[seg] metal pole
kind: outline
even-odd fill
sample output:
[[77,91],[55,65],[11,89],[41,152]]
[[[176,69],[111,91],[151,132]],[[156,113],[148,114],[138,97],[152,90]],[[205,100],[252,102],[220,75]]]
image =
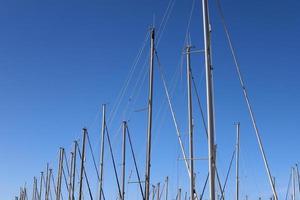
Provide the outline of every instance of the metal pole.
[[41,196],[42,194],[42,190],[43,182],[42,184],[43,180],[43,172],[41,172],[40,184],[39,193],[39,200],[43,199],[42,198]]
[[34,177],[33,180],[32,194],[32,200],[36,200],[36,177]]
[[160,200],[160,183],[157,183],[157,200]]
[[215,153],[214,146],[215,148],[214,133],[215,135],[214,130],[215,125],[214,120],[213,90],[212,75],[211,55],[210,39],[210,26],[209,19],[208,4],[208,0],[202,0],[203,14],[203,21],[204,35],[205,57],[206,80],[207,108],[208,133],[208,143],[209,165],[209,186],[210,184],[209,199],[211,200],[215,200]]
[[76,176],[75,178],[76,170],[76,162],[77,146],[78,145],[77,141],[74,141],[73,157],[72,173],[72,181],[71,185],[72,183],[71,190],[71,199],[74,200],[75,198],[75,184]]
[[195,187],[194,178],[194,162],[193,143],[193,120],[192,105],[192,101],[191,82],[191,75],[190,56],[190,52],[191,46],[187,46],[186,48],[187,64],[187,79],[188,95],[187,93],[188,99],[188,118],[189,138],[189,147],[190,159],[189,157],[190,165],[190,174],[191,172],[190,181],[190,194],[191,200],[194,200],[195,194],[194,196],[195,190],[194,185]]
[[59,153],[59,164],[58,169],[57,182],[56,187],[57,185],[56,194],[56,200],[60,200],[61,190],[62,174],[63,168],[64,148],[61,147]]
[[73,172],[72,174],[73,166],[74,158],[74,154],[72,151],[70,154],[70,158],[71,162],[70,163],[70,167],[69,171],[70,171],[69,177],[69,181],[68,186],[69,184],[68,188],[69,186],[68,192],[69,196],[68,197],[69,200],[72,200],[72,176]]
[[[297,174],[296,175],[298,182],[298,187],[300,193],[300,184],[299,173],[298,164],[296,164],[296,170]],[[275,181],[274,180],[274,182],[275,182]]]
[[99,188],[98,194],[99,200],[103,199],[102,198],[103,190],[102,191],[103,177],[103,169],[104,153],[104,148],[105,134],[106,118],[106,106],[104,103],[102,106],[102,124],[101,137],[101,141],[100,164],[100,173]]
[[167,175],[166,180],[166,187],[165,200],[168,200],[168,196],[169,184],[169,178]]
[[49,196],[49,194],[48,191],[49,193],[48,189],[49,187],[48,186],[50,178],[49,173],[49,165],[47,162],[46,173],[46,177],[45,192],[45,200],[48,200]]
[[178,191],[178,200],[181,200],[181,188],[179,188]]
[[238,123],[240,122],[236,123],[236,200],[239,200],[239,155],[240,143],[239,145],[240,141],[240,123]]
[[122,154],[122,199],[120,200],[124,200],[125,198],[125,170],[126,154],[126,131],[127,125],[126,121],[123,121],[123,137]]
[[295,186],[296,188],[295,179],[295,170],[293,166],[292,169],[292,179],[293,189],[292,200],[293,200],[297,199],[295,197],[296,191]]
[[151,41],[150,60],[149,80],[149,88],[148,107],[148,119],[147,136],[147,140],[146,159],[146,164],[145,183],[145,200],[149,200],[150,190],[150,176],[151,156],[151,142],[152,122],[152,114],[153,94],[153,80],[154,60],[154,45],[155,33],[155,29],[153,28],[151,28]]
[[83,137],[82,148],[81,163],[80,179],[79,192],[79,198],[77,199],[81,200],[83,199],[83,195],[82,190],[83,183],[84,169],[85,152],[85,144],[87,132],[87,129],[85,128],[83,128]]
[[[49,174],[47,188],[47,200],[49,199],[49,195],[50,195],[50,199],[52,200],[51,187],[50,188],[51,184],[51,178],[53,175],[52,174],[52,170],[53,169],[49,168]],[[53,184],[54,186],[54,181]]]

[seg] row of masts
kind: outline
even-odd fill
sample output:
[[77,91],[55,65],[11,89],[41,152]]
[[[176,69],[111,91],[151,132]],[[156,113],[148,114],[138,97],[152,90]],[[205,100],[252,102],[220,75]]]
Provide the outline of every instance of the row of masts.
[[[215,179],[216,177],[216,155],[215,132],[214,100],[213,83],[213,68],[211,60],[211,29],[209,19],[208,0],[202,0],[203,25],[204,35],[204,54],[205,62],[206,94],[207,124],[208,148],[208,171],[209,199],[212,200],[220,199],[216,195]],[[149,82],[148,104],[147,135],[146,156],[144,188],[142,188],[141,182],[129,134],[128,137],[134,162],[141,194],[143,200],[150,200],[151,172],[151,156],[152,134],[153,97],[154,63],[154,57],[156,52],[155,45],[155,30],[153,26],[150,31],[150,47]],[[110,147],[110,151],[114,167],[115,175],[118,187],[118,199],[125,200],[126,153],[126,138],[128,131],[128,126],[126,121],[122,121],[122,159],[121,184],[120,184],[115,165],[106,122],[106,105],[102,106],[102,120],[101,139],[100,154],[99,173],[97,170],[98,186],[97,199],[101,200],[105,200],[105,196],[103,191],[104,157],[104,146],[105,136],[107,137]],[[187,78],[188,122],[189,144],[189,161],[187,167],[189,175],[189,192],[190,200],[199,200],[195,187],[194,156],[194,143],[192,93],[191,60],[191,43],[186,46],[186,67]],[[80,164],[79,185],[78,200],[83,200],[83,190],[84,178],[88,186],[89,183],[86,176],[85,166],[85,157],[87,134],[87,129],[83,128],[83,134],[82,147],[80,152],[77,141],[74,142],[74,148],[71,154],[70,168],[68,168],[69,179],[67,184],[68,194],[68,200],[75,200],[75,185],[76,163],[76,157],[78,153],[81,160]],[[45,200],[49,200],[50,190],[50,182],[53,178],[52,168],[51,170],[47,164],[46,177],[46,181],[41,173],[40,190],[37,190],[37,181],[35,177],[34,182],[34,199],[42,200],[42,185],[44,180],[45,190]],[[61,190],[63,177],[65,176],[64,169],[65,151],[60,147],[58,172],[55,190],[55,200],[61,200]],[[239,200],[239,163],[240,123],[236,123],[236,145],[235,149],[236,163],[236,186],[235,199]],[[277,196],[275,190],[273,182],[271,181],[274,194],[274,199],[277,200]],[[160,199],[159,184],[157,187],[157,199]],[[177,199],[181,199],[181,188],[177,195]],[[25,189],[20,196],[20,200],[24,197]],[[224,200],[224,191],[221,191],[223,196],[220,198]],[[168,193],[166,189],[166,200],[168,197]],[[200,199],[204,198],[200,195]],[[268,176],[270,174],[268,169]]]

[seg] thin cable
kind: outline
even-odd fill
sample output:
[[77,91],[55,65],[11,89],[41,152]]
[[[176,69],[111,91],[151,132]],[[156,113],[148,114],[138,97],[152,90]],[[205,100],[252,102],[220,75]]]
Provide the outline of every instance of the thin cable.
[[135,167],[135,168],[137,175],[138,180],[141,194],[143,198],[143,200],[145,200],[145,198],[143,190],[141,183],[141,181],[137,165],[136,158],[134,152],[132,143],[131,138],[131,134],[130,134],[128,126],[127,125],[127,130],[128,138],[129,142],[132,155]]
[[117,183],[119,194],[121,199],[122,196],[120,186],[117,172],[116,167],[116,166],[113,153],[111,143],[109,134],[107,126],[105,126],[107,138],[108,140],[110,152],[113,164],[113,165],[115,176]]
[[290,187],[292,177],[292,173],[290,173],[289,180],[288,184],[287,191],[286,195],[285,200],[288,200],[288,195]]
[[224,184],[221,192],[221,196],[220,200],[224,198],[224,194],[228,179],[230,171],[231,171],[231,169],[234,157],[235,157],[236,150],[234,150],[232,155],[230,163],[226,176]]
[[[90,197],[91,200],[93,200],[93,198],[90,186],[87,175],[85,168],[84,166],[83,169],[85,178],[89,193]],[[76,145],[78,150],[79,158],[82,159],[82,157],[79,145]]]
[[170,98],[169,91],[168,91],[166,83],[163,72],[162,71],[160,61],[156,50],[155,49],[155,54],[157,58],[158,66],[159,71],[161,75],[161,80],[162,78],[164,88],[168,101],[168,102],[172,117],[176,131],[179,141],[179,142],[181,149],[188,173],[189,177],[191,177],[189,165],[187,161],[187,159],[184,148],[181,138],[181,134],[180,134],[177,122],[173,108]]
[[203,189],[201,194],[200,199],[201,200],[203,199],[204,194],[207,184],[209,176],[209,173],[208,173],[205,181]]
[[92,157],[93,162],[95,170],[97,174],[98,181],[100,181],[100,178],[97,166],[95,159],[94,154],[90,140],[89,135],[88,133],[87,136],[88,143]]
[[238,76],[243,93],[251,119],[253,127],[255,131],[256,136],[259,146],[263,159],[266,170],[268,175],[269,181],[275,200],[278,200],[277,194],[269,167],[268,163],[263,146],[261,138],[254,115],[252,108],[245,85],[237,59],[236,55],[227,27],[224,15],[222,9],[221,5],[220,0],[216,0],[218,11],[220,15],[223,26],[228,42],[235,65]]

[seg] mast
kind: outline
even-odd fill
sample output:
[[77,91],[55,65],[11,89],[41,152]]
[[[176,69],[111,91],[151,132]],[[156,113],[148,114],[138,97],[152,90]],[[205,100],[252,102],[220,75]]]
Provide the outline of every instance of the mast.
[[151,155],[151,142],[152,122],[152,114],[153,94],[153,82],[154,54],[154,47],[155,29],[153,28],[151,28],[151,41],[150,60],[149,80],[149,85],[148,114],[148,119],[147,136],[147,140],[146,159],[146,164],[145,183],[145,200],[149,200],[150,190],[150,175]]
[[213,88],[212,74],[211,55],[210,32],[209,14],[208,9],[208,0],[202,0],[203,14],[204,41],[205,53],[205,58],[206,80],[206,86],[207,110],[208,132],[208,142],[209,172],[209,184],[210,188],[209,193],[209,199],[211,200],[215,200],[215,145],[214,136],[215,132],[214,128],[215,124],[214,121]]
[[69,179],[68,188],[69,186],[68,191],[68,195],[69,193],[68,199],[71,200],[72,200],[72,181],[73,175],[72,177],[73,173],[72,171],[73,169],[74,158],[74,154],[72,151],[70,154],[70,161],[71,159],[70,166],[70,170]]
[[41,196],[42,194],[43,179],[43,172],[41,172],[40,184],[39,193],[39,200],[43,199],[42,198]]
[[181,188],[179,188],[178,191],[178,200],[181,200]]
[[293,166],[292,169],[292,181],[293,189],[292,200],[293,200],[297,199],[295,198],[296,190],[295,175],[295,170]]
[[83,137],[82,148],[81,163],[80,179],[79,192],[79,198],[77,199],[81,200],[83,199],[83,195],[82,190],[83,183],[84,169],[85,152],[85,144],[87,132],[87,129],[85,128],[83,128]]
[[[300,193],[300,184],[299,173],[298,164],[296,164],[296,174],[297,172],[296,176],[298,181],[298,187]],[[274,183],[275,185],[275,180]]]
[[71,200],[74,200],[75,198],[74,194],[75,190],[75,181],[76,177],[75,179],[76,169],[76,162],[77,146],[78,145],[77,141],[74,141],[74,148],[72,156],[73,157],[72,170],[71,169],[72,174],[71,177],[72,175],[72,180],[71,184],[72,186],[70,187],[71,191],[70,193],[71,195]]
[[49,193],[48,189],[49,187],[48,186],[50,182],[49,183],[50,178],[49,169],[49,165],[47,162],[46,172],[46,176],[45,191],[45,200],[48,200],[49,198]]
[[194,194],[195,190],[194,185],[195,187],[194,178],[194,161],[193,142],[193,120],[192,105],[192,101],[191,82],[191,75],[190,56],[190,52],[191,46],[187,46],[186,48],[187,64],[187,75],[188,99],[188,120],[189,138],[189,142],[190,164],[190,194],[191,200],[194,200],[195,196]]
[[125,198],[125,170],[126,154],[126,127],[127,129],[126,121],[123,121],[123,137],[122,154],[122,199],[120,200],[124,200]]
[[165,200],[168,200],[168,196],[169,184],[169,178],[167,175],[166,180],[166,187]]
[[102,122],[101,139],[101,144],[100,161],[100,169],[99,186],[99,192],[98,190],[99,200],[103,199],[102,198],[103,190],[102,191],[103,177],[103,169],[104,153],[104,144],[105,138],[104,140],[105,134],[106,118],[106,106],[104,103],[102,106]]
[[238,123],[240,122],[236,123],[236,200],[239,200],[239,157],[240,141],[240,123]]
[[62,174],[63,168],[64,148],[61,147],[59,153],[60,151],[59,156],[59,165],[58,170],[57,183],[56,196],[56,200],[60,200],[61,190],[61,188]]

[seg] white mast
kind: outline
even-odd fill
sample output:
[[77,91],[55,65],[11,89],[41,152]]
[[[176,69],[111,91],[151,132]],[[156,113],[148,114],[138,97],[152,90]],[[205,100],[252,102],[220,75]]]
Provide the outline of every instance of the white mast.
[[99,200],[103,199],[102,198],[103,192],[102,186],[103,182],[103,169],[104,153],[104,143],[105,137],[104,139],[105,133],[106,119],[106,106],[104,103],[102,106],[102,122],[101,139],[101,144],[100,161],[100,170],[99,185],[99,189],[98,194]]
[[153,94],[153,78],[154,58],[154,44],[155,32],[154,28],[151,28],[151,41],[150,60],[149,80],[149,85],[148,114],[148,119],[147,136],[147,140],[146,159],[146,164],[145,183],[145,200],[149,200],[150,190],[150,176],[151,156],[151,143],[152,123],[152,114]]
[[210,28],[208,8],[208,0],[202,0],[203,13],[203,17],[204,39],[205,62],[206,76],[206,86],[207,110],[208,132],[208,139],[209,173],[209,184],[210,188],[209,193],[209,199],[211,200],[215,200],[215,153],[214,128],[215,125],[214,120],[213,94],[212,71],[211,60],[210,33]]
[[240,123],[238,123],[240,122],[236,123],[236,130],[237,128],[236,133],[236,200],[239,200],[239,157],[240,141]]
[[191,200],[194,200],[195,197],[194,192],[195,194],[194,167],[194,161],[193,142],[193,125],[192,102],[191,82],[191,75],[190,70],[191,72],[190,59],[190,52],[191,46],[187,46],[186,48],[187,64],[187,76],[188,98],[188,118],[189,138],[189,145],[190,157],[189,155],[190,163],[190,194]]

